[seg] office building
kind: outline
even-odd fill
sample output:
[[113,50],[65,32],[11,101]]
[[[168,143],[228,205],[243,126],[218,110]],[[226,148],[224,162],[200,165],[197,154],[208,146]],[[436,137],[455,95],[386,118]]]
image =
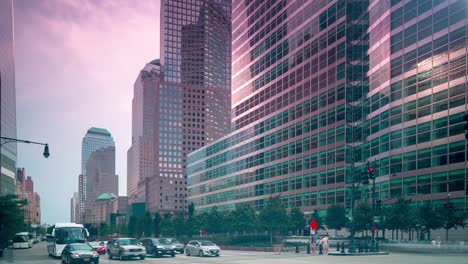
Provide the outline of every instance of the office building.
[[[246,203],[261,211],[272,195],[280,195],[287,208],[299,208],[307,214],[316,209],[323,210],[333,204],[343,204],[350,197],[353,175],[359,177],[369,162],[375,169],[377,198],[389,204],[401,197],[410,198],[417,203],[424,202],[441,203],[450,194],[455,207],[465,209],[467,205],[467,152],[463,126],[463,116],[467,110],[467,1],[401,1],[395,0],[349,1],[339,0],[293,1],[233,1],[233,68],[232,107],[234,132],[190,154],[188,171],[189,201],[194,203],[198,212],[206,211],[215,206],[220,210],[233,210],[236,204]],[[361,199],[369,198],[369,186],[363,186],[359,195]]]
[[161,4],[161,64],[164,72],[160,87],[156,95],[156,111],[154,135],[154,175],[147,180],[146,185],[146,209],[153,213],[157,211],[164,212],[184,211],[187,207],[186,197],[187,157],[188,153],[222,137],[230,131],[231,73],[231,1],[223,0],[198,0],[194,1],[182,0],[164,0]]
[[[14,41],[14,36],[13,25],[14,21],[13,10],[13,0],[0,1],[0,86],[1,94],[0,99],[1,103],[0,110],[0,137],[16,138],[17,131],[16,122],[16,103],[15,80]],[[16,185],[15,181],[17,154],[17,147],[16,142],[10,142],[2,139],[0,142],[0,195],[15,194]]]
[[144,67],[140,72],[134,85],[134,96],[132,102],[132,145],[127,152],[127,194],[130,203],[139,202],[145,202],[146,184],[146,179],[152,175],[153,171],[153,160],[154,156],[153,149],[154,145],[153,141],[154,135],[155,108],[157,104],[155,94],[158,90],[160,85],[161,75],[161,68],[159,60],[153,60]]
[[26,204],[22,207],[24,216],[24,223],[33,226],[40,225],[41,221],[40,195],[34,191],[34,184],[31,176],[26,176],[26,172],[24,168],[17,168],[16,183],[16,190],[17,198],[21,200],[26,200]]
[[79,213],[84,215],[81,220],[85,223],[90,223],[97,224],[97,210],[99,209],[96,204],[96,199],[103,193],[118,193],[118,177],[115,173],[115,147],[113,139],[110,133],[105,129],[92,127],[88,130],[82,142],[82,176],[79,181],[80,199],[80,203],[83,203],[84,210]]

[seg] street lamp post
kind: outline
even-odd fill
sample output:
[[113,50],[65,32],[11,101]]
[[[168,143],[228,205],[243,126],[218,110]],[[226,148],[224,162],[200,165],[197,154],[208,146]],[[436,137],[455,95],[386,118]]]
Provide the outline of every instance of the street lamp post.
[[43,145],[44,147],[43,155],[46,159],[47,158],[50,156],[49,148],[47,143],[43,143],[26,140],[17,139],[13,138],[4,137],[0,137],[0,139],[4,141],[0,145],[0,147],[8,143],[18,142],[22,143],[31,144]]

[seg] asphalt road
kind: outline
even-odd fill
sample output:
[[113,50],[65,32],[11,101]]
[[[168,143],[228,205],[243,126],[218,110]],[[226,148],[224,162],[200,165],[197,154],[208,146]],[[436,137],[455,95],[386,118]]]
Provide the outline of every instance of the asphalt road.
[[[189,257],[179,254],[174,258],[169,257],[155,258],[149,257],[144,260],[137,260],[139,259],[121,261],[117,260],[108,260],[107,256],[101,254],[100,263],[105,264],[132,263],[163,264],[174,264],[191,263],[202,264],[206,263],[211,264],[282,264],[307,264],[311,263],[328,264],[342,263],[351,264],[359,264],[363,263],[376,264],[403,264],[407,263],[416,264],[439,264],[444,263],[451,264],[466,263],[466,255],[442,255],[420,254],[391,254],[387,256],[361,256],[357,257],[331,256],[311,256],[303,253],[299,254],[289,253],[250,252],[242,251],[226,251],[221,251],[221,256],[217,257]],[[0,264],[7,263],[30,264],[61,264],[60,259],[55,259],[48,256],[45,241],[39,244],[35,244],[33,248],[17,250],[9,249],[5,252],[4,256],[0,258]]]

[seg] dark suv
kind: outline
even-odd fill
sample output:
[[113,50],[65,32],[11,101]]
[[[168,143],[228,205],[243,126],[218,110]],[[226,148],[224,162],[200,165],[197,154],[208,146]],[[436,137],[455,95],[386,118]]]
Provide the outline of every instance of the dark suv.
[[147,254],[152,255],[156,257],[166,255],[170,255],[171,257],[175,257],[175,247],[171,244],[169,240],[162,238],[156,239],[158,238],[143,238],[139,240],[139,244],[145,247]]

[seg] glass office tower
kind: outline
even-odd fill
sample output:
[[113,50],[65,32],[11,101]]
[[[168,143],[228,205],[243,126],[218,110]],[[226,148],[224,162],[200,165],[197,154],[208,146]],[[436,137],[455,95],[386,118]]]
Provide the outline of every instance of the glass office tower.
[[115,144],[111,135],[107,129],[91,127],[86,133],[82,141],[82,173],[79,177],[79,184],[80,220],[89,223],[95,223],[94,219],[95,215],[93,210],[95,200],[101,193],[105,192],[118,193],[118,181],[115,172]]
[[[250,204],[257,210],[261,210],[271,196],[280,194],[283,202],[289,208],[297,207],[306,213],[316,209],[324,209],[333,204],[344,204],[350,194],[353,175],[359,177],[369,161],[376,170],[377,199],[390,203],[401,197],[410,198],[415,202],[442,202],[450,191],[453,202],[460,208],[467,208],[466,149],[462,120],[467,107],[467,4],[466,0],[452,1],[413,0],[409,1],[343,1],[318,0],[314,1],[259,1],[233,0],[233,72],[232,105],[234,132],[194,152],[189,155],[189,201],[195,204],[197,211],[205,211],[216,205],[219,210],[230,210],[240,203]],[[358,198],[369,198],[369,187],[363,187]]]
[[156,95],[156,110],[154,147],[155,157],[155,169],[154,176],[148,179],[147,184],[146,208],[151,212],[167,212],[182,211],[187,208],[186,196],[187,160],[188,153],[224,136],[230,132],[231,82],[231,1],[225,0],[166,0],[161,2],[161,64],[163,68],[163,79]]
[[[15,83],[14,45],[13,18],[13,4],[12,0],[0,1],[0,83],[1,97],[0,95],[1,105],[0,111],[1,119],[1,124],[0,135],[3,137],[16,138],[16,106]],[[12,194],[16,194],[15,178],[17,151],[17,147],[16,142],[8,142],[5,140],[1,140],[0,145],[0,195]]]

